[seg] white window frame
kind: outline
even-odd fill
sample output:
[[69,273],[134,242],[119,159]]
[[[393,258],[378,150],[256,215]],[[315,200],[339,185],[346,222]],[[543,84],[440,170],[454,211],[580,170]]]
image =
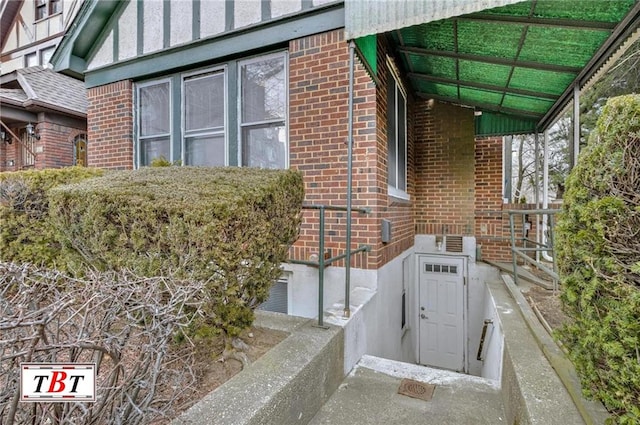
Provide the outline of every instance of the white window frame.
[[[387,179],[388,185],[388,194],[393,197],[402,199],[409,200],[410,196],[407,191],[408,181],[408,145],[407,122],[408,109],[407,108],[407,93],[399,78],[397,69],[391,59],[387,57],[387,61],[390,77],[390,82],[394,82],[394,105],[387,105],[387,115],[393,114],[395,121],[395,127],[396,131],[395,135],[396,161],[396,180],[396,186],[389,184],[389,178]],[[400,90],[404,104],[405,115],[403,124],[404,128],[404,141],[400,141],[398,131],[399,127],[398,118],[398,101],[397,94]],[[398,157],[399,147],[401,142],[404,142],[404,164],[400,164]],[[400,165],[404,167],[404,190],[399,187],[400,172],[399,174]],[[387,84],[387,90],[391,89],[391,84]],[[387,155],[387,161],[390,161],[389,155]],[[387,165],[387,172],[389,172],[389,168]],[[391,118],[388,116],[387,122]]]
[[136,148],[136,160],[137,168],[148,165],[141,165],[141,141],[148,138],[159,137],[158,135],[150,136],[142,136],[140,122],[141,118],[140,113],[140,90],[146,87],[157,85],[165,83],[169,83],[169,130],[168,134],[169,138],[169,153],[170,158],[165,158],[169,161],[172,162],[175,155],[173,147],[173,85],[171,77],[157,79],[140,83],[136,83],[135,89],[136,99],[136,103],[134,107],[135,115],[136,136],[135,140]]
[[[289,125],[289,58],[288,51],[280,51],[269,54],[256,56],[245,60],[238,61],[237,68],[237,109],[236,113],[238,129],[237,128],[238,156],[237,160],[239,166],[245,167],[242,161],[243,153],[243,129],[249,127],[264,124],[276,123],[284,121],[285,135],[285,160],[284,169],[290,168],[290,154]],[[282,57],[284,60],[284,92],[285,99],[284,118],[257,122],[247,123],[242,123],[242,67],[249,64],[263,61],[276,57]]]
[[[186,165],[186,138],[207,135],[224,134],[224,167],[229,165],[228,157],[229,145],[229,110],[228,75],[227,65],[221,66],[185,73],[180,75],[181,89],[180,95],[181,131],[181,141],[180,145],[181,151],[180,159],[182,165]],[[186,126],[185,87],[185,81],[191,78],[200,76],[205,77],[209,74],[222,72],[224,80],[224,128],[222,132],[215,132],[204,130],[195,130],[187,131]]]

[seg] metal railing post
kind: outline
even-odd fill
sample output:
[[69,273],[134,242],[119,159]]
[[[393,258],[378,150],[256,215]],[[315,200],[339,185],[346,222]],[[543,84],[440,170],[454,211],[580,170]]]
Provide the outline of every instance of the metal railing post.
[[515,249],[515,236],[514,215],[509,211],[510,234],[511,238],[511,243],[512,259],[514,274],[514,283],[518,286],[517,269],[517,261]]
[[324,249],[325,235],[325,209],[322,205],[319,210],[319,252],[318,263],[319,269],[318,273],[319,285],[318,312],[318,326],[323,328],[324,324],[323,322],[324,306],[324,280],[325,258],[324,254],[325,248]]

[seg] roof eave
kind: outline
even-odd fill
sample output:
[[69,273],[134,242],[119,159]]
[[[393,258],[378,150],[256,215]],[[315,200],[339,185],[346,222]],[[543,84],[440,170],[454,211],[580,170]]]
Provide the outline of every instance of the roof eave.
[[51,61],[54,70],[77,79],[84,80],[84,74],[87,66],[86,59],[87,52],[78,47],[79,39],[85,44],[92,44],[104,29],[107,19],[119,4],[119,0],[85,0],[55,52],[52,56]]

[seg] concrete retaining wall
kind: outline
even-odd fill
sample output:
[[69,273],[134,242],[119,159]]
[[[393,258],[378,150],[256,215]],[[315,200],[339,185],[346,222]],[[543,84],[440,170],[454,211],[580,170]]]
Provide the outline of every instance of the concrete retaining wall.
[[501,385],[504,407],[507,418],[506,423],[524,425],[530,424],[559,425],[584,425],[582,418],[573,401],[537,343],[521,313],[521,308],[508,291],[503,282],[488,282],[488,287],[497,309],[499,318],[504,334],[504,347]]
[[315,321],[269,312],[256,312],[257,319],[255,325],[290,332],[288,337],[243,371],[209,394],[174,421],[171,425],[274,425],[307,424],[338,387],[343,378],[344,338],[342,328],[332,326],[327,329],[313,327]]

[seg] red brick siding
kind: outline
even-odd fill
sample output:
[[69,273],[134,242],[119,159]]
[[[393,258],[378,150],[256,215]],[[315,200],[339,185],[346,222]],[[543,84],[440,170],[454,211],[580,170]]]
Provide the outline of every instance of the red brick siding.
[[89,104],[87,117],[89,125],[88,132],[88,143],[87,150],[89,166],[110,169],[133,169],[133,82],[126,80],[88,89],[88,98]]
[[[291,167],[302,171],[305,179],[306,202],[317,204],[346,205],[347,145],[349,50],[341,30],[292,41],[289,50],[290,64],[290,151]],[[390,77],[385,60],[387,48],[385,40],[380,38],[377,86],[373,82],[359,62],[355,67],[354,108],[353,207],[368,207],[372,212],[365,216],[355,214],[353,222],[352,248],[366,243],[372,247],[371,253],[355,256],[352,265],[361,268],[377,269],[414,244],[414,228],[412,202],[395,199],[388,196],[387,179],[387,110],[386,85]],[[302,226],[301,237],[291,250],[294,258],[307,259],[312,253],[317,253],[319,224],[317,212],[307,212]],[[345,213],[328,212],[326,224],[327,246],[333,255],[345,252]],[[411,119],[412,101],[408,98],[408,194],[412,196],[414,186],[413,159],[413,138]],[[381,219],[389,219],[392,224],[392,241],[386,245],[381,242]]]
[[38,149],[36,156],[36,168],[58,168],[73,165],[73,138],[78,134],[86,132],[86,128],[70,127],[50,122],[42,122],[37,126],[41,139],[35,143]]
[[[389,45],[384,37],[378,37],[378,52],[376,97],[377,107],[377,146],[378,154],[376,160],[377,167],[376,182],[377,197],[379,205],[377,228],[379,233],[381,219],[391,220],[392,240],[387,244],[379,244],[377,248],[372,254],[376,255],[376,263],[379,268],[413,246],[415,239],[414,212],[416,180],[414,157],[415,153],[414,130],[414,102],[409,92],[407,96],[407,193],[411,197],[409,201],[394,198],[388,195],[388,144],[387,123],[389,107],[387,97],[388,86],[392,77],[386,58],[391,53]],[[410,87],[407,81],[401,79],[400,83],[408,92]]]
[[503,175],[503,144],[501,136],[491,138],[477,138],[475,155],[476,169],[475,173],[476,177],[475,188],[476,193],[475,202],[475,212],[476,224],[475,228],[476,242],[482,246],[482,257],[489,260],[502,261],[510,259],[510,251],[508,214],[503,212],[503,185],[502,181]]
[[[86,133],[84,120],[78,119],[62,119],[68,124],[60,124],[55,117],[41,112],[38,123],[33,123],[36,131],[40,136],[40,140],[35,140],[34,151],[36,155],[34,169],[57,168],[73,165],[73,139],[77,134]],[[16,171],[22,168],[22,145],[15,140],[10,144],[0,143],[0,171]],[[22,128],[11,128],[16,136],[20,136],[23,130]],[[8,161],[14,161],[13,167],[8,165]]]
[[[341,29],[292,41],[289,45],[289,132],[291,168],[300,170],[304,174],[306,197],[306,203],[346,206],[347,166],[349,50]],[[371,207],[375,212],[377,200],[376,176],[375,103],[375,87],[359,62],[355,68],[354,105],[353,207]],[[292,257],[307,260],[311,254],[317,253],[319,229],[318,213],[306,210],[299,240],[291,250]],[[334,255],[345,251],[346,221],[344,212],[326,212],[326,247]],[[367,216],[355,214],[352,227],[352,247],[362,244],[375,245],[379,243],[379,229],[374,213]],[[372,260],[371,254],[355,256],[352,264],[356,267],[375,268],[376,264]]]
[[427,234],[474,235],[474,218],[475,184],[474,170],[475,166],[474,149],[474,117],[473,110],[435,102],[423,101],[416,105],[416,190],[416,234]]

